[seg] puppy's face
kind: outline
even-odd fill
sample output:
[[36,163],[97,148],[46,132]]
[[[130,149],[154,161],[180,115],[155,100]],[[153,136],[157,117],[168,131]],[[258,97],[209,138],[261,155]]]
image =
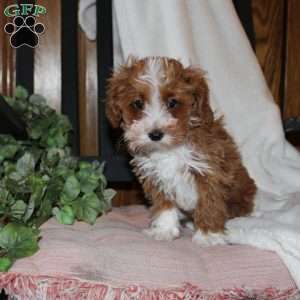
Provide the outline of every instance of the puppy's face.
[[124,131],[124,137],[132,154],[141,153],[146,153],[168,149],[185,142],[188,131],[192,127],[199,126],[202,124],[207,124],[211,121],[212,115],[208,102],[208,91],[206,83],[201,71],[190,68],[184,68],[177,60],[159,57],[150,57],[140,60],[133,60],[115,72],[109,82],[109,86],[106,109],[107,115],[113,127],[121,126]]

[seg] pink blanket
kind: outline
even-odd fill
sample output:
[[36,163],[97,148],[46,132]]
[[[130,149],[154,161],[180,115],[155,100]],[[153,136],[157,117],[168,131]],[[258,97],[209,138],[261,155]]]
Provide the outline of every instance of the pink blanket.
[[157,241],[150,239],[142,233],[142,229],[146,228],[150,222],[148,212],[143,206],[133,206],[129,207],[116,208],[108,214],[98,219],[97,223],[93,226],[78,222],[73,226],[64,226],[57,223],[53,218],[42,226],[42,239],[40,243],[41,250],[32,257],[19,260],[9,272],[0,274],[0,288],[5,288],[8,293],[21,299],[130,299],[192,299],[244,299],[248,298],[259,299],[297,299],[300,295],[285,266],[275,253],[261,250],[248,246],[231,245],[202,248],[191,242],[191,232],[186,228],[181,238],[171,242]]

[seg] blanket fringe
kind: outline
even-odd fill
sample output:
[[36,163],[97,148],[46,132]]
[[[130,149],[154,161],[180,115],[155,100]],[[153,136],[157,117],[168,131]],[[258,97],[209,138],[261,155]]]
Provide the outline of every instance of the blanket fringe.
[[179,287],[160,288],[154,289],[138,285],[133,285],[117,287],[104,283],[85,281],[74,278],[26,275],[17,273],[4,273],[0,275],[0,288],[3,288],[10,299],[27,300],[42,300],[46,299],[79,300],[83,299],[88,300],[96,299],[103,300],[184,300],[228,300],[232,299],[237,300],[251,299],[266,300],[295,300],[300,299],[300,292],[296,289],[279,290],[272,287],[261,290],[248,289],[245,287],[240,288],[226,289],[219,291],[207,291],[189,283],[186,283]]

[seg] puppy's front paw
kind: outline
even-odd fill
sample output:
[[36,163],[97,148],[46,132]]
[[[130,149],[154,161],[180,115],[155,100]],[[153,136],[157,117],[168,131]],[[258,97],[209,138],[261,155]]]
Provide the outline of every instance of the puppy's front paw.
[[180,232],[179,228],[175,227],[169,228],[165,228],[156,226],[152,226],[152,227],[143,231],[144,233],[153,238],[157,240],[165,240],[169,241],[178,238],[180,234]]
[[192,241],[195,243],[205,247],[210,246],[219,245],[223,245],[227,244],[226,239],[226,234],[222,233],[214,233],[210,232],[206,234],[201,231],[202,230],[197,230],[193,237]]
[[179,223],[177,210],[174,208],[163,211],[152,223],[150,229],[144,230],[144,231],[148,236],[152,237],[157,240],[167,240],[169,241],[178,238],[180,234],[180,225]]

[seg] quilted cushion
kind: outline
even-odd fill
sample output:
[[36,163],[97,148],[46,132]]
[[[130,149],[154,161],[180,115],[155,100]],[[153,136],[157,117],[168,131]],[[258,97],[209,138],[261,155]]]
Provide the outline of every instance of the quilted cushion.
[[142,206],[131,206],[129,207],[117,208],[101,218],[92,226],[79,222],[72,226],[64,226],[57,223],[55,219],[50,220],[42,226],[42,238],[40,242],[40,251],[34,256],[17,261],[10,272],[0,275],[0,287],[4,287],[10,295],[17,296],[21,299],[54,299],[62,296],[66,299],[122,299],[124,293],[136,299],[159,299],[168,299],[170,293],[179,297],[185,295],[201,295],[202,299],[245,299],[245,297],[258,297],[258,299],[288,299],[293,296],[299,295],[295,285],[286,268],[278,256],[274,252],[260,250],[249,246],[234,245],[218,246],[203,248],[191,242],[192,231],[185,229],[180,238],[171,242],[153,240],[143,234],[142,230],[148,226],[150,221],[147,209]]

